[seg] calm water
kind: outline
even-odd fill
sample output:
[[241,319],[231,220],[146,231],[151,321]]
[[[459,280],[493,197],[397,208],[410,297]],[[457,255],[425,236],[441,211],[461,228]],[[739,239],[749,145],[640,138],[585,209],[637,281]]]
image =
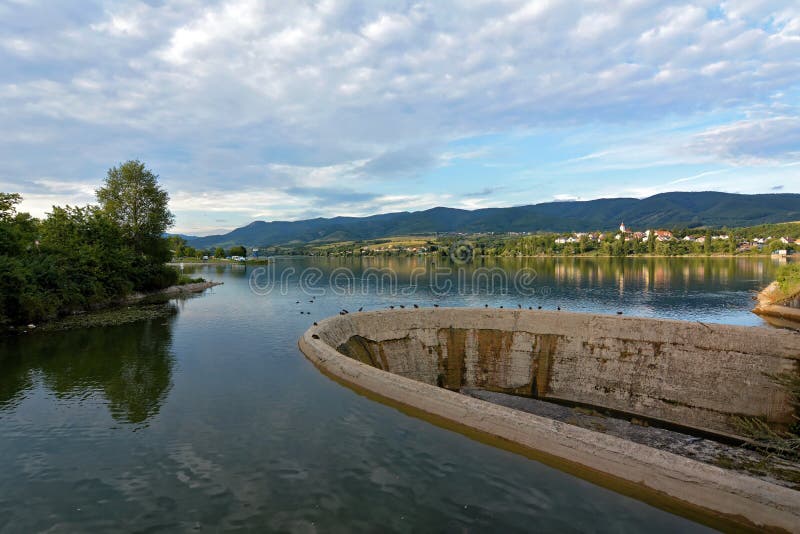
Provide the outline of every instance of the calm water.
[[[702,526],[514,454],[474,441],[366,399],[322,376],[299,352],[295,342],[312,321],[337,313],[342,308],[383,308],[391,304],[526,306],[662,317],[753,325],[762,321],[749,312],[753,292],[770,281],[775,266],[769,259],[673,260],[519,260],[472,265],[461,275],[453,272],[449,290],[413,274],[431,263],[426,259],[334,260],[278,259],[275,270],[286,282],[265,295],[253,294],[247,280],[253,268],[202,266],[191,271],[226,283],[202,296],[177,303],[180,313],[170,318],[118,327],[33,335],[0,341],[0,531],[25,532],[204,530],[236,529],[305,532],[542,530],[568,532],[664,532],[703,530]],[[498,267],[510,275],[534,268],[533,282],[507,287],[473,278],[476,269]],[[392,286],[342,289],[369,268],[392,268],[398,275]],[[321,294],[311,304],[297,277],[309,266],[318,279],[310,288]]]

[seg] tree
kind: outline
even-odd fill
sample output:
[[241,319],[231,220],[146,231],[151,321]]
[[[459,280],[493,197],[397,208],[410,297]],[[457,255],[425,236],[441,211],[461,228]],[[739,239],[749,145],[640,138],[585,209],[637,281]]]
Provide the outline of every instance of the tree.
[[229,253],[232,256],[245,256],[246,254],[246,250],[244,246],[239,245],[230,248]]
[[[145,167],[144,163],[137,160],[131,160],[109,169],[103,186],[96,191],[97,198],[104,212],[119,225],[136,250],[141,253],[151,256],[159,246],[158,241],[163,241],[162,235],[174,222],[174,217],[168,208],[169,194],[158,185],[158,176]],[[160,248],[167,249],[162,244]]]
[[6,193],[0,192],[0,221],[8,221],[15,217],[16,211],[16,205],[21,202],[22,198],[18,193]]
[[215,251],[214,252],[214,256],[217,258],[224,258],[225,256],[225,250],[221,247],[217,247]]
[[176,235],[171,236],[167,237],[168,247],[175,257],[179,257],[185,255],[183,252],[184,248],[186,245],[186,240],[181,237]]

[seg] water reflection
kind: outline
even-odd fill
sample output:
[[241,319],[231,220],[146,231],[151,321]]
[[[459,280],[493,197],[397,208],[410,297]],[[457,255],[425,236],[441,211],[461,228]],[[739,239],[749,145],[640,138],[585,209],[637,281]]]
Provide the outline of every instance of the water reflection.
[[[553,291],[612,290],[622,297],[629,292],[641,297],[653,292],[700,291],[707,293],[722,290],[751,290],[770,282],[777,264],[766,258],[504,258],[480,258],[467,264],[456,264],[445,258],[423,257],[373,257],[336,259],[318,258],[277,258],[268,267],[245,270],[240,266],[229,274],[236,277],[251,276],[251,288],[258,294],[267,294],[278,291],[285,293],[298,286],[309,294],[318,296],[326,292],[344,294],[400,294],[411,297],[418,290],[424,293],[471,295],[509,294],[546,296]],[[519,276],[525,270],[528,278]]]
[[11,409],[30,393],[41,386],[60,399],[85,399],[95,392],[103,396],[113,419],[122,423],[141,425],[158,413],[171,388],[174,357],[171,351],[173,316],[134,324],[105,328],[80,329],[52,334],[38,334],[0,339],[0,412]]

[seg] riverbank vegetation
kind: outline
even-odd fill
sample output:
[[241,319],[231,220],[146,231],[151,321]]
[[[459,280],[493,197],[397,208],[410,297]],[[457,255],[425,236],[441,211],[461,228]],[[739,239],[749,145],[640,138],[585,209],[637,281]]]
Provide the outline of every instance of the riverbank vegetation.
[[471,244],[476,256],[497,257],[540,256],[732,256],[748,256],[767,255],[785,250],[787,255],[800,251],[800,223],[782,223],[740,228],[718,228],[651,230],[650,235],[640,232],[621,233],[613,231],[581,232],[569,234],[552,233],[514,234],[483,233],[479,234],[448,234],[395,237],[358,241],[348,241],[260,247],[264,255],[364,256],[400,256],[429,255],[447,256],[453,244],[467,242]]
[[800,294],[800,263],[788,263],[781,266],[776,275],[776,280],[779,291],[783,294],[784,298],[788,298],[798,294]]
[[179,281],[178,271],[165,265],[171,256],[167,241],[161,236],[173,222],[173,216],[168,209],[168,194],[158,183],[158,177],[138,161],[129,161],[110,169],[102,185],[96,192],[98,204],[81,207],[55,207],[41,220],[17,211],[22,196],[11,193],[0,193],[0,330],[22,324],[35,323],[75,312],[103,307],[121,299],[133,291],[152,291],[172,285]]

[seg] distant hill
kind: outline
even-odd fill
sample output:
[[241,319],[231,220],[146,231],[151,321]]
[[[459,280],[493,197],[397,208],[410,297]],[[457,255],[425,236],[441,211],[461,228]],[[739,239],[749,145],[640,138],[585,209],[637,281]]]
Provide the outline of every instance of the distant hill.
[[392,236],[440,232],[529,232],[544,231],[561,232],[614,229],[623,221],[632,229],[688,227],[732,227],[800,220],[800,194],[769,194],[749,195],[712,192],[669,192],[642,199],[630,198],[616,198],[585,201],[553,202],[514,207],[467,210],[439,207],[417,212],[401,212],[362,217],[320,218],[296,221],[254,222],[223,235],[189,238],[189,244],[199,248],[236,245],[263,246],[369,239]]

